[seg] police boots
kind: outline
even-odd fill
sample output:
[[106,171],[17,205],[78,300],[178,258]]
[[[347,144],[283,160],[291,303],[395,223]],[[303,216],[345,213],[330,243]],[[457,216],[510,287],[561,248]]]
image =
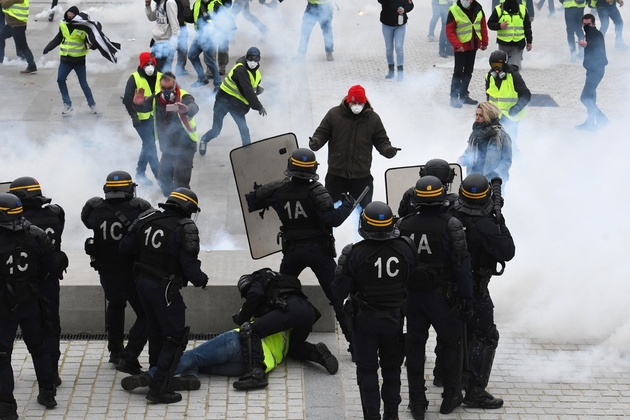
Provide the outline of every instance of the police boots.
[[388,67],[388,72],[386,76],[385,77],[386,79],[390,79],[394,77],[394,68],[395,68],[394,64],[389,64]]
[[397,407],[392,409],[384,408],[383,420],[399,420],[398,411]]
[[6,402],[0,402],[0,420],[17,420],[18,418],[17,409],[17,405],[14,399],[12,403]]
[[169,380],[169,373],[159,368],[158,369],[150,384],[150,388],[146,398],[149,401],[155,403],[169,404],[178,402],[182,400],[181,394],[170,391],[164,382]]
[[265,372],[266,368],[264,362],[260,361],[254,361],[254,366],[251,372],[249,372],[242,377],[238,378],[240,379],[232,384],[234,388],[240,390],[247,390],[251,389],[264,388],[268,386],[268,380],[267,376]]
[[457,391],[453,388],[446,388],[442,394],[443,400],[440,409],[440,414],[449,414],[456,408],[461,405],[463,401],[463,397],[461,391]]
[[503,405],[503,400],[495,397],[483,389],[479,387],[471,387],[466,391],[466,395],[463,401],[464,404],[472,408],[495,409],[501,408]]
[[410,398],[410,401],[408,407],[414,419],[415,420],[423,420],[425,417],[425,413],[428,408],[429,404],[425,396],[423,399],[417,398]]
[[123,389],[128,391],[133,390],[139,387],[148,387],[152,378],[148,372],[143,372],[139,374],[126,377],[121,380],[121,385]]
[[327,371],[331,374],[337,373],[338,369],[338,362],[335,356],[331,353],[327,347],[324,342],[318,342],[314,347],[311,355],[308,360],[310,360],[319,364],[326,368]]
[[37,402],[47,408],[52,408],[58,405],[55,399],[56,392],[54,388],[50,390],[47,390],[43,388],[39,388],[39,394],[37,398]]
[[192,375],[183,375],[179,377],[173,377],[169,384],[169,389],[172,391],[195,390],[200,390],[200,380],[196,376]]

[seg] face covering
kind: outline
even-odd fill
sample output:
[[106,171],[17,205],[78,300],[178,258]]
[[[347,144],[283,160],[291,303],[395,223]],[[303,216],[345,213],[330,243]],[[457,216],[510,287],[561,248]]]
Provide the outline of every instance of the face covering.
[[163,99],[167,102],[170,102],[174,100],[175,98],[175,94],[173,90],[163,90],[161,94],[162,94]]
[[364,108],[364,104],[353,104],[349,106],[351,110],[354,114],[359,114],[363,109]]
[[465,8],[469,8],[472,2],[471,0],[461,0],[461,5]]
[[247,64],[250,69],[255,69],[257,67],[258,63],[259,62],[253,61],[247,61]]
[[147,65],[144,67],[144,71],[147,76],[151,76],[154,74],[155,70],[155,66],[151,65]]

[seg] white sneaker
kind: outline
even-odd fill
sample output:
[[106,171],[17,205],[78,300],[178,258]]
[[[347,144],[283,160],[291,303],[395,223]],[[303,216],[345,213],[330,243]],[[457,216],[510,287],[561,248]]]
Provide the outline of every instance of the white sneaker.
[[90,106],[91,112],[93,114],[98,114],[98,111],[96,107],[96,104],[94,104]]
[[69,115],[73,110],[74,109],[70,106],[72,105],[64,104],[64,107],[62,111],[62,115]]

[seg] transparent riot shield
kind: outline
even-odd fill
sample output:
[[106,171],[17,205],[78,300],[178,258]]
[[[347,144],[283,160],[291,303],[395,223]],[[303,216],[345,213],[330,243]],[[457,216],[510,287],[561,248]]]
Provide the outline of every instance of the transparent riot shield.
[[[395,213],[404,194],[409,188],[413,188],[420,175],[420,170],[424,165],[391,168],[385,172],[385,182],[387,203],[391,207],[393,212]],[[447,193],[453,193],[457,194],[462,181],[462,169],[460,165],[456,163],[449,163],[450,167],[454,169],[455,175],[453,181],[449,186]]]
[[261,211],[249,213],[245,195],[254,190],[255,185],[263,185],[270,182],[283,179],[288,160],[291,155],[298,147],[297,137],[292,132],[262,140],[234,149],[230,153],[230,158],[243,216],[251,255],[253,259],[259,259],[280,251],[281,245],[278,240],[281,223],[275,211],[271,208]]
[[0,193],[7,193],[9,192],[10,184],[13,182],[11,181],[7,182],[0,182]]

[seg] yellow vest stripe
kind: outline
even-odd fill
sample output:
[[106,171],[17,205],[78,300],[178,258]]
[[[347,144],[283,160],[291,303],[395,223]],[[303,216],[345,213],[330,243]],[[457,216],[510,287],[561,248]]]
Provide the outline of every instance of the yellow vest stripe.
[[3,10],[5,14],[14,18],[22,22],[28,22],[29,8],[29,0],[25,0],[21,3],[14,4],[8,8]]
[[497,39],[506,42],[518,42],[525,38],[524,25],[524,19],[526,11],[526,7],[522,5],[519,6],[519,14],[511,15],[503,10],[501,5],[495,7],[499,18],[499,23],[505,22],[509,24],[506,28],[497,30]]
[[[134,78],[137,89],[143,88],[145,93],[151,92],[151,90],[147,80],[143,77],[137,71],[132,74]],[[148,112],[138,112],[137,114],[138,118],[142,121],[147,120],[153,115],[153,110]],[[160,82],[162,75],[159,71],[156,74],[156,81],[153,93],[156,93],[160,91]]]
[[[250,105],[246,98],[242,95],[232,77],[235,70],[238,66],[243,66],[243,63],[239,62],[231,69],[227,77],[226,76],[220,87],[223,91],[232,96],[237,98],[247,105]],[[251,84],[255,91],[261,80],[261,74],[258,68],[255,73],[255,78],[249,70],[248,72]]]
[[486,92],[488,95],[490,102],[495,104],[500,110],[503,115],[513,121],[519,121],[526,116],[526,110],[522,109],[516,116],[510,116],[509,111],[518,101],[518,93],[515,91],[513,77],[511,73],[507,73],[506,78],[502,81],[500,90],[497,86],[493,76],[489,74],[486,74],[486,79],[489,80],[489,86]]
[[474,22],[471,22],[467,15],[464,12],[457,4],[453,4],[449,9],[453,16],[456,22],[456,33],[458,40],[462,43],[466,43],[472,40],[472,32],[474,28],[477,37],[480,41],[482,39],[481,30],[482,11],[480,10],[477,14]]

